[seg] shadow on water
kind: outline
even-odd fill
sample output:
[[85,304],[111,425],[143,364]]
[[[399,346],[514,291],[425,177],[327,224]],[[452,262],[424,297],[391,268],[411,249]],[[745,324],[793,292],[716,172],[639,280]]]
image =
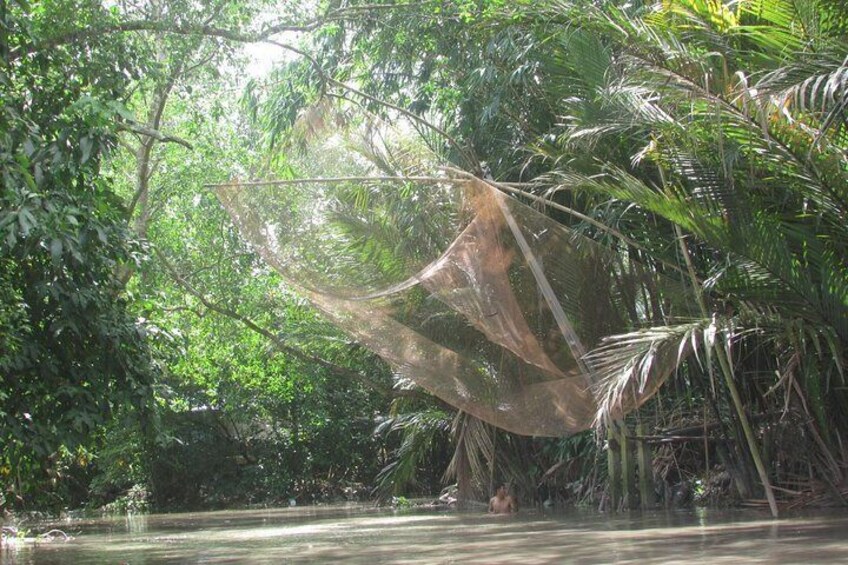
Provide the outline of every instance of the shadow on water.
[[704,511],[635,513],[612,516],[577,511],[548,513],[526,510],[515,516],[494,517],[489,515],[427,510],[394,511],[362,506],[330,506],[185,514],[141,515],[51,524],[73,536],[72,540],[26,544],[0,550],[1,565],[58,564],[265,563],[309,562],[400,563],[831,563],[848,560],[848,513],[827,512],[772,520],[764,514],[753,512]]

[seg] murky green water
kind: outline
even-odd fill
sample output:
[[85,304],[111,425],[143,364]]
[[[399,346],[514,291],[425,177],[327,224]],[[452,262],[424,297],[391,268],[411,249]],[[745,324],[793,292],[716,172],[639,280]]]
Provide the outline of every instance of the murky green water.
[[550,513],[524,510],[516,516],[495,517],[484,514],[425,510],[395,512],[373,508],[332,506],[187,514],[151,515],[58,523],[54,525],[74,537],[69,541],[44,542],[0,550],[1,565],[22,564],[296,563],[488,563],[823,563],[848,562],[848,513],[823,513],[772,520],[760,512],[735,512],[687,511],[605,516],[590,512]]

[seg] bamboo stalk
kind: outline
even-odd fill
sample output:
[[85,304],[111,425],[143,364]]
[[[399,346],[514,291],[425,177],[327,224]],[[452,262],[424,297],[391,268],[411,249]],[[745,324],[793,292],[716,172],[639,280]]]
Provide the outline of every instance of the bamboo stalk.
[[758,446],[748,419],[744,411],[740,395],[733,379],[730,367],[725,355],[723,346],[719,345],[720,349],[718,357],[726,385],[730,391],[734,406],[739,418],[756,468],[763,485],[773,518],[778,518],[778,510],[776,500]]
[[[719,364],[726,385],[730,393],[733,404],[743,430],[748,446],[767,498],[771,513],[774,518],[778,518],[778,510],[776,500],[758,447],[751,427],[743,406],[740,395],[733,379],[733,373],[727,358],[727,353],[722,342],[717,340],[716,345]],[[685,243],[679,226],[675,225],[675,229],[678,239],[679,245],[693,284],[693,292],[703,315],[708,317],[708,310],[697,281],[688,248]]]

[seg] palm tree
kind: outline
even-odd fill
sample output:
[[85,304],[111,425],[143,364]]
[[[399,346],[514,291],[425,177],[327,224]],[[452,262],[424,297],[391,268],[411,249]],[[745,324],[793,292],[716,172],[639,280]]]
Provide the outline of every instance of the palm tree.
[[[693,353],[706,352],[705,365],[722,375],[744,425],[745,418],[738,386],[761,411],[771,403],[762,396],[768,388],[784,390],[786,407],[796,403],[804,411],[811,436],[816,437],[819,477],[836,486],[843,476],[834,452],[845,429],[843,382],[848,323],[848,230],[845,223],[848,200],[848,43],[845,36],[845,18],[833,2],[744,1],[729,5],[698,0],[674,0],[621,8],[588,6],[579,2],[550,2],[536,12],[550,30],[551,19],[566,24],[549,37],[549,90],[567,93],[555,143],[540,143],[538,152],[555,165],[541,181],[551,196],[574,190],[594,197],[596,217],[648,250],[647,263],[660,270],[659,259],[677,261],[686,272],[700,316],[682,320],[667,311],[658,325],[607,338],[589,357],[603,377],[601,415],[616,414],[630,396],[646,397]],[[746,431],[753,457],[758,457],[751,429]],[[762,480],[767,485],[766,470],[758,463]],[[773,374],[770,384],[755,376]]]
[[[839,0],[674,0],[596,3],[583,0],[551,0],[502,8],[482,2],[472,25],[451,11],[432,13],[426,6],[388,11],[389,25],[378,25],[373,18],[344,22],[345,33],[329,34],[313,46],[329,58],[323,75],[357,83],[369,108],[383,98],[408,114],[433,115],[458,140],[494,165],[494,177],[508,180],[538,172],[539,192],[558,206],[550,214],[580,232],[600,240],[619,255],[604,290],[631,325],[629,331],[607,337],[587,358],[601,377],[599,422],[646,402],[669,376],[700,393],[720,422],[725,420],[765,486],[787,474],[785,456],[761,457],[760,446],[771,446],[773,426],[752,427],[749,415],[773,413],[800,422],[813,451],[816,478],[838,486],[846,462],[836,457],[848,426],[844,388],[845,345],[848,340],[848,231],[845,218],[848,199],[848,40],[848,20]],[[381,228],[381,238],[348,222],[350,239],[366,253],[383,253],[393,239],[394,223],[369,222]],[[515,162],[521,147],[529,148],[527,163]],[[433,52],[421,60],[413,44]],[[396,266],[392,253],[385,253],[387,270]],[[782,476],[768,463],[781,459]]]

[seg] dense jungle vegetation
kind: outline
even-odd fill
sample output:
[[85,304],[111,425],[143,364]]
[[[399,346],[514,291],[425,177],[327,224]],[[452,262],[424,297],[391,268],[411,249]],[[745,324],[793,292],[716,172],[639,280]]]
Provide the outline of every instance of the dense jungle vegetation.
[[[526,202],[550,201],[546,214],[613,249],[632,270],[625,279],[598,278],[651,304],[651,325],[607,338],[589,357],[603,377],[607,412],[629,387],[659,387],[659,393],[636,413],[607,427],[644,439],[658,502],[844,504],[848,495],[848,388],[845,381],[848,303],[848,7],[843,0],[534,0],[428,0],[417,2],[219,0],[0,0],[0,507],[13,510],[78,508],[175,509],[433,494],[459,478],[467,496],[483,499],[495,481],[509,480],[522,500],[611,506],[607,449],[618,436],[590,431],[567,438],[530,438],[503,433],[407,384],[378,358],[327,323],[245,244],[208,185],[231,180],[343,175],[333,154],[317,160],[302,149],[316,137],[338,135],[381,175],[431,174],[421,163],[453,166],[504,184],[519,182]],[[654,283],[659,275],[683,283],[700,316],[681,319],[668,309]],[[374,140],[391,123],[402,127],[391,152]],[[252,72],[251,56],[271,52],[277,63],[266,73]]]

